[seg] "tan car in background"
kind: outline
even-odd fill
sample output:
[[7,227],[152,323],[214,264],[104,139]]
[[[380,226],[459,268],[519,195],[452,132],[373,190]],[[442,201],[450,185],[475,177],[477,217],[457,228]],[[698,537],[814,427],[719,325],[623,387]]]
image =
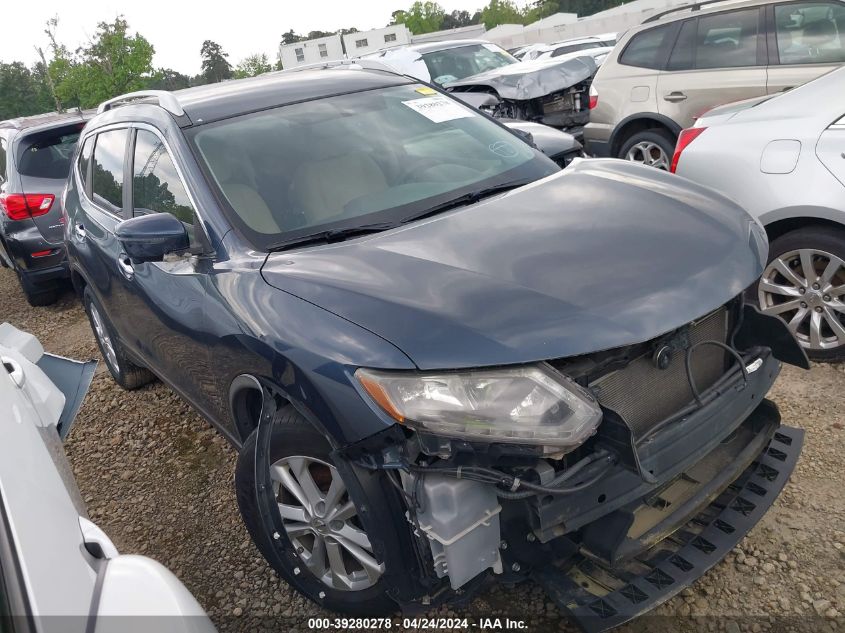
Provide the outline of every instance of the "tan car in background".
[[717,105],[786,90],[811,80],[845,63],[845,2],[834,0],[779,2],[752,0],[739,2],[708,2],[676,8],[650,17],[646,22],[623,35],[598,72],[591,86],[590,119],[584,134],[588,154],[623,158],[669,170],[677,136],[682,129],[693,125],[695,118]]

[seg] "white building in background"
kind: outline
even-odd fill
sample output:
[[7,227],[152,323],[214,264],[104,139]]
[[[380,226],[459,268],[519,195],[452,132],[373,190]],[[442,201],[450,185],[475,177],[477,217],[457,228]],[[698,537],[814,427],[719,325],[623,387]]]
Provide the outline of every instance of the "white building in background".
[[288,69],[304,65],[343,59],[344,54],[341,36],[336,35],[320,38],[280,46],[279,55],[284,69]]
[[347,57],[354,58],[390,47],[411,44],[411,33],[405,25],[399,24],[383,28],[345,34],[343,38],[343,43]]
[[485,24],[478,24],[433,32],[419,35],[411,35],[411,41],[415,44],[420,43],[452,40],[473,39],[484,39],[486,30]]
[[525,27],[518,24],[501,24],[489,30],[485,33],[484,38],[506,49],[510,49],[524,45],[529,42],[525,42]]
[[347,34],[342,37],[337,35],[281,46],[279,53],[283,66],[287,68],[346,58],[355,58],[387,48],[418,43],[456,39],[486,39],[508,49],[535,43],[552,43],[568,39],[612,33],[622,33],[633,26],[641,24],[647,17],[688,2],[690,0],[635,0],[626,4],[583,18],[571,13],[557,13],[525,26],[517,24],[502,24],[486,32],[483,24],[413,36],[407,27],[401,24],[378,29]]
[[558,13],[526,26],[509,24],[498,26],[486,32],[485,38],[507,49],[523,45],[538,43],[551,43],[574,38],[612,33],[621,33],[641,23],[648,17],[656,13],[684,4],[688,4],[688,0],[635,0],[630,2],[584,18],[577,18],[576,14]]

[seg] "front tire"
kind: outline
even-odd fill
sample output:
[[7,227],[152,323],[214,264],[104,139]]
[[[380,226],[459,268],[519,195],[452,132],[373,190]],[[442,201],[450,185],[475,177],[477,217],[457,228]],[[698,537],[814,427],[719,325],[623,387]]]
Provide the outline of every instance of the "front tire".
[[628,138],[621,147],[617,158],[619,158],[667,171],[669,170],[675,146],[675,138],[665,129],[653,128],[635,134]]
[[805,227],[782,235],[770,243],[769,262],[758,285],[757,298],[762,311],[783,318],[811,359],[823,362],[836,362],[845,360],[845,230],[825,227]]
[[86,287],[83,292],[83,303],[100,351],[115,382],[126,390],[133,390],[149,383],[155,379],[154,375],[147,369],[134,364],[128,357],[114,329],[90,289]]
[[280,535],[281,554],[273,541],[273,527],[263,520],[258,510],[255,471],[256,430],[247,439],[239,455],[235,480],[238,503],[243,520],[253,541],[264,557],[284,580],[307,598],[330,610],[356,616],[379,616],[394,612],[397,606],[387,595],[383,564],[376,560],[367,535],[358,519],[357,510],[349,498],[344,484],[330,457],[331,447],[325,438],[290,405],[276,412],[271,440],[271,475],[285,533]]

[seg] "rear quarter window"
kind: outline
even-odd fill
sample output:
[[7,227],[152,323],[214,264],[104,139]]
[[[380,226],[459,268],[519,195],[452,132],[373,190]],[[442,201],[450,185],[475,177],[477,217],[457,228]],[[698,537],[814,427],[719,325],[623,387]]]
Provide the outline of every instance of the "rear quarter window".
[[78,163],[78,168],[79,174],[85,193],[90,196],[90,166],[95,137],[92,135],[86,139],[80,152]]
[[5,182],[7,178],[6,173],[6,166],[7,162],[6,153],[6,141],[0,137],[0,183]]
[[673,24],[666,24],[639,33],[633,36],[620,56],[618,63],[631,66],[653,69],[660,69],[662,65],[665,46]]

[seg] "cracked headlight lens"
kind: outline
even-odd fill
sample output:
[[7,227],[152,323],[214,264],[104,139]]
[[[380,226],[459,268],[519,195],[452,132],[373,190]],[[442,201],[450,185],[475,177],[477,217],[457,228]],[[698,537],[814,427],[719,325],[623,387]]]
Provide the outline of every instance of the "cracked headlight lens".
[[470,440],[565,447],[576,447],[594,433],[602,417],[601,409],[593,396],[570,379],[544,365],[511,368],[473,370],[453,373],[400,372],[360,369],[354,374],[368,394],[393,418],[409,427],[437,435]]

